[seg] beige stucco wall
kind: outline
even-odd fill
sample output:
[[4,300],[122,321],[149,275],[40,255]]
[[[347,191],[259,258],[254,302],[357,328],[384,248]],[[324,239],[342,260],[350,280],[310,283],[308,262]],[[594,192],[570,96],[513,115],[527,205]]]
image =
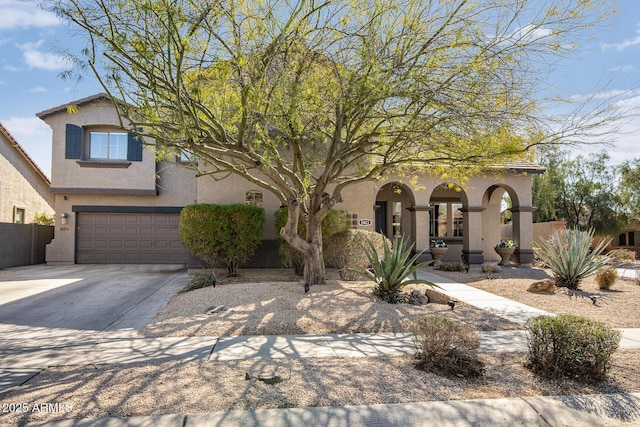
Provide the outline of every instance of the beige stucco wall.
[[[531,207],[531,174],[505,172],[501,173],[490,173],[472,177],[465,183],[453,182],[455,188],[434,192],[437,187],[450,181],[424,174],[413,182],[404,177],[390,175],[378,181],[363,183],[345,188],[342,194],[343,201],[336,204],[335,208],[347,211],[353,227],[375,231],[375,211],[376,201],[387,201],[389,210],[392,203],[398,201],[402,203],[402,232],[411,238],[418,250],[428,249],[430,240],[429,231],[429,208],[435,197],[440,201],[460,202],[470,211],[465,213],[464,237],[456,238],[450,236],[446,238],[450,248],[444,259],[448,261],[460,261],[463,248],[481,253],[485,260],[501,260],[492,248],[501,240],[500,210],[502,197],[505,191],[509,193],[514,207],[520,211],[513,214],[517,223],[516,242],[521,249],[532,250]],[[281,202],[272,194],[237,176],[232,176],[218,182],[206,177],[200,178],[198,186],[198,201],[209,203],[244,203],[245,193],[252,190],[262,191],[266,216],[264,228],[264,239],[271,239],[277,237],[272,214],[280,207]],[[388,190],[391,183],[400,183],[401,190],[400,195]],[[388,220],[388,231],[392,230],[390,214]]]
[[[106,101],[99,101],[80,107],[77,113],[70,114],[65,111],[47,117],[45,121],[53,129],[52,158],[52,188],[55,193],[56,225],[55,239],[47,246],[47,264],[66,264],[75,262],[75,246],[76,214],[73,206],[182,207],[196,202],[198,181],[194,171],[174,163],[156,162],[153,146],[144,146],[142,161],[132,161],[127,168],[101,167],[82,167],[79,161],[72,159],[65,159],[65,135],[67,123],[92,128],[98,125],[105,129],[117,129],[118,118],[111,104]],[[67,214],[67,224],[62,224],[61,218],[63,214]],[[144,195],[122,193],[134,192],[144,191]]]
[[[80,107],[79,113],[71,114],[63,111],[50,116],[44,120],[53,128],[53,145],[52,186],[57,193],[55,203],[58,219],[64,212],[69,216],[67,225],[57,227],[55,240],[48,247],[47,262],[73,262],[75,255],[75,221],[74,206],[94,205],[99,206],[182,206],[196,202],[225,204],[245,202],[245,194],[249,191],[262,191],[266,218],[263,231],[264,239],[275,239],[279,233],[275,228],[273,215],[282,203],[275,195],[240,177],[232,175],[221,181],[216,181],[207,175],[197,179],[191,170],[180,168],[173,164],[160,163],[158,169],[152,150],[145,149],[142,162],[133,162],[126,168],[81,167],[78,161],[64,158],[65,144],[65,127],[68,122],[80,126],[117,126],[118,119],[110,103],[102,101]],[[334,208],[347,211],[353,227],[375,230],[376,201],[387,201],[389,210],[394,202],[402,202],[401,230],[410,237],[418,250],[429,249],[429,213],[434,202],[460,202],[463,206],[463,236],[445,236],[450,248],[444,260],[459,261],[464,251],[472,256],[476,263],[478,259],[499,260],[493,249],[501,238],[500,215],[500,202],[505,191],[509,193],[513,207],[513,237],[521,250],[532,252],[532,211],[531,176],[525,173],[502,172],[474,175],[466,182],[454,182],[423,173],[413,181],[405,177],[389,175],[382,179],[345,188],[341,200]],[[158,195],[121,195],[117,191],[138,190],[154,190],[158,188]],[[389,184],[400,183],[401,192],[389,191]],[[456,188],[442,189],[439,185],[452,183]],[[388,215],[388,231],[392,229]]]
[[[47,247],[46,259],[48,264],[67,264],[75,262],[75,235],[77,214],[73,210],[73,206],[109,206],[113,207],[126,206],[143,207],[147,206],[166,207],[182,207],[195,202],[197,193],[197,181],[194,176],[194,172],[180,167],[174,164],[160,163],[158,170],[158,191],[157,196],[121,195],[87,194],[57,194],[55,198],[56,213],[56,227],[55,238]],[[64,213],[68,216],[66,225],[61,225],[61,217]]]
[[[79,107],[76,113],[59,112],[43,119],[52,129],[52,190],[58,192],[62,189],[72,190],[76,188],[89,189],[110,189],[139,191],[144,190],[151,191],[155,190],[155,154],[152,148],[145,146],[143,154],[143,161],[126,162],[130,164],[127,168],[100,167],[94,166],[86,167],[87,163],[80,160],[65,158],[66,124],[71,124],[81,127],[85,130],[104,130],[119,131],[119,120],[113,105],[108,101],[98,101]],[[87,139],[89,132],[84,132]]]
[[17,207],[25,210],[25,223],[32,223],[36,213],[42,212],[52,216],[54,212],[53,203],[53,196],[49,194],[48,184],[33,167],[20,153],[3,132],[0,132],[0,222],[14,222],[14,209]]

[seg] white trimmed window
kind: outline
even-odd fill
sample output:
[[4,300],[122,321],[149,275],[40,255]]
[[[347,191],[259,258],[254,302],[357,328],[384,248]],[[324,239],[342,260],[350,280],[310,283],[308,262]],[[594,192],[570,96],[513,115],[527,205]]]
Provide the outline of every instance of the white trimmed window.
[[102,159],[123,160],[127,160],[127,144],[128,138],[127,133],[115,132],[105,132],[91,131],[89,144],[90,146],[89,154],[90,159]]

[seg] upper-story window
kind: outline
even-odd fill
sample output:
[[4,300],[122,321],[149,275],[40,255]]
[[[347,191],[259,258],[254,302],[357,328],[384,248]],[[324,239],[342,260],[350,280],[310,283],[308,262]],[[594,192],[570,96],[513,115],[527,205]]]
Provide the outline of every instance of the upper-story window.
[[181,149],[178,153],[177,158],[176,160],[180,163],[195,163],[196,159],[195,155],[189,152],[182,150]]
[[142,139],[139,135],[113,127],[105,126],[94,126],[85,128],[71,124],[66,124],[65,135],[65,159],[78,159],[80,166],[93,165],[98,163],[116,167],[129,164],[121,160],[134,161],[143,161],[143,150]]
[[89,147],[90,159],[100,159],[123,160],[127,160],[127,133],[115,132],[101,132],[91,131],[89,137]]

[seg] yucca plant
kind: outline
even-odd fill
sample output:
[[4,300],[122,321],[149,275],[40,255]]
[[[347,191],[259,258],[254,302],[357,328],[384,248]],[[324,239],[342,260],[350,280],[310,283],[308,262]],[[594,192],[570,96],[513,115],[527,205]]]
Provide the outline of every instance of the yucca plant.
[[602,255],[603,250],[608,246],[610,240],[602,240],[590,251],[590,246],[594,236],[594,230],[582,231],[575,229],[569,229],[558,232],[557,230],[551,238],[540,242],[540,247],[536,248],[536,253],[545,267],[551,269],[558,287],[566,287],[574,290],[578,288],[582,280],[593,274],[601,267],[605,265],[610,261],[608,256]]
[[425,284],[432,287],[439,287],[431,282],[417,278],[417,271],[431,263],[431,261],[415,264],[422,252],[416,254],[412,257],[413,244],[409,244],[405,239],[395,237],[392,246],[385,238],[383,247],[384,253],[382,259],[378,254],[374,245],[369,241],[368,247],[362,247],[370,263],[370,269],[354,268],[349,270],[361,273],[375,282],[374,293],[385,301],[393,303],[402,301],[402,289],[409,284]]

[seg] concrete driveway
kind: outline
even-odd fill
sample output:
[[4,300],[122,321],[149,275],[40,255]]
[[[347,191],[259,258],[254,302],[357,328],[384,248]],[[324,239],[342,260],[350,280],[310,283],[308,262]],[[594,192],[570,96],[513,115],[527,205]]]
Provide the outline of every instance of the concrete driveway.
[[21,330],[45,330],[58,329],[108,332],[121,330],[138,331],[153,318],[169,299],[190,280],[182,266],[160,265],[70,265],[66,266],[40,266],[0,270],[0,328],[5,331],[13,326]]

